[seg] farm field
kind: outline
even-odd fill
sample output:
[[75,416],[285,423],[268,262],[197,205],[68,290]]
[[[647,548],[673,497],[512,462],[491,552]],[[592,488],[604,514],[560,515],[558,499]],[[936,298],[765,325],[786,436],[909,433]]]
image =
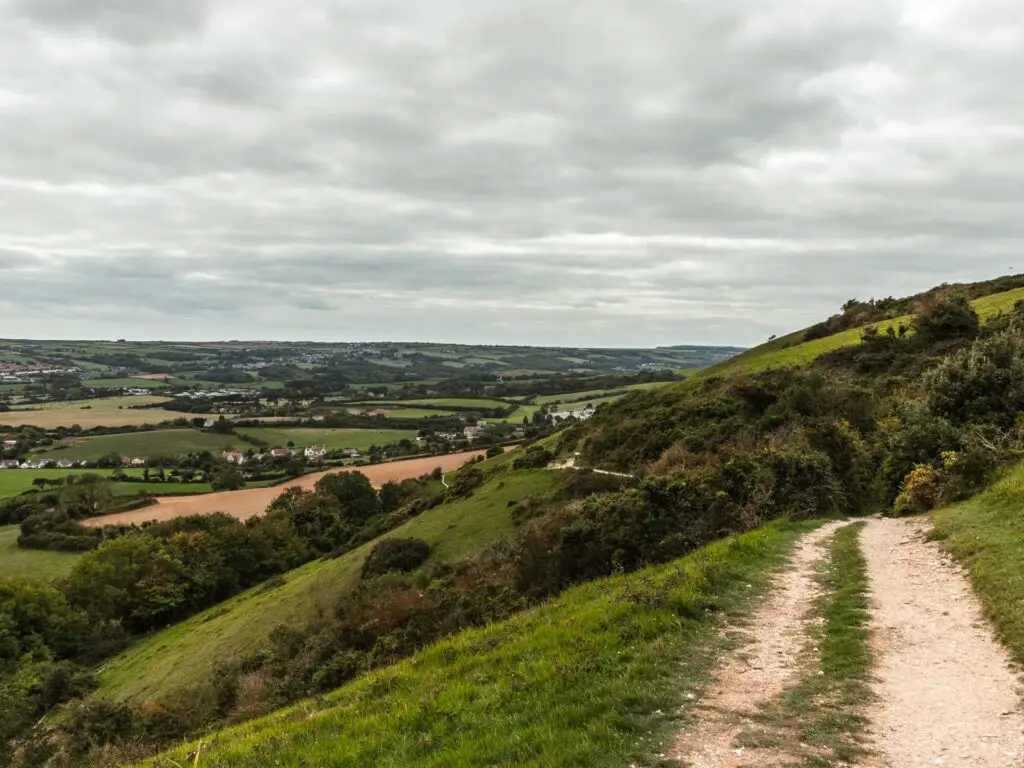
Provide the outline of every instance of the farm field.
[[[0,501],[11,498],[34,488],[33,481],[38,478],[54,480],[62,479],[70,475],[94,474],[110,479],[112,475],[110,470],[91,469],[73,469],[11,470],[0,470]],[[167,494],[207,494],[213,491],[209,483],[180,483],[151,481],[153,482],[114,482],[111,487],[115,496],[131,496],[143,491]],[[141,477],[141,470],[132,470],[127,473]],[[254,483],[251,487],[261,487]]]
[[412,408],[427,406],[454,410],[473,409],[483,409],[487,410],[507,408],[509,404],[500,400],[481,398],[434,398],[432,399],[398,400],[392,401],[361,402],[356,404],[365,407],[371,406],[394,405],[406,406]]
[[188,515],[224,512],[243,520],[263,514],[276,497],[292,486],[310,490],[322,476],[336,472],[357,471],[367,476],[376,488],[388,482],[414,478],[429,473],[438,467],[447,472],[458,468],[471,459],[483,455],[485,451],[469,451],[462,453],[409,459],[366,466],[330,470],[308,474],[274,487],[250,487],[242,490],[211,493],[187,499],[170,497],[158,499],[157,505],[138,510],[92,518],[84,522],[88,526],[100,526],[111,524],[137,524],[152,520],[167,520]]
[[88,387],[99,388],[127,388],[150,389],[158,389],[165,388],[171,385],[179,385],[181,380],[173,380],[169,383],[163,380],[156,380],[144,378],[113,378],[109,379],[89,379],[84,381],[83,384]]
[[0,575],[27,578],[48,580],[62,577],[69,573],[80,556],[76,554],[44,550],[22,549],[16,544],[20,531],[18,526],[0,526]]
[[31,409],[19,408],[0,413],[0,425],[18,426],[29,425],[45,428],[69,427],[75,425],[85,428],[97,426],[137,426],[145,424],[155,424],[180,418],[197,418],[206,414],[185,414],[159,409],[134,409],[130,407],[167,402],[168,398],[152,396],[107,398],[42,404]]
[[[362,451],[375,445],[381,446],[405,439],[415,439],[418,433],[416,430],[360,429],[327,429],[305,428],[284,429],[264,428],[239,428],[238,433],[260,439],[273,446],[282,446],[291,441],[297,447],[303,448],[310,445],[323,445],[329,450],[352,448]],[[238,449],[253,447],[235,439]]]
[[[268,592],[256,587],[171,628],[149,636],[105,665],[100,677],[100,694],[119,698],[158,699],[176,688],[204,680],[221,659],[242,657],[260,647],[277,624],[300,625],[311,619],[319,605],[328,605],[355,585],[362,562],[378,539],[335,559],[316,561],[286,574],[286,584]],[[380,538],[413,537],[424,539],[434,546],[430,559],[437,562],[453,559],[482,547],[513,530],[508,503],[531,494],[544,494],[556,488],[561,474],[541,469],[503,475],[488,482],[469,498],[437,506]]]
[[[808,365],[821,355],[834,350],[860,343],[865,328],[854,328],[834,335],[786,347],[802,337],[803,331],[786,336],[752,349],[702,372],[702,376],[723,375],[738,372],[754,372],[776,368],[798,367]],[[1024,289],[1017,289],[975,299],[971,303],[983,321],[1001,312],[1012,311],[1017,301],[1024,300]],[[913,314],[899,317],[870,325],[884,334],[890,327],[895,328],[902,324],[909,327],[913,319]]]
[[[450,417],[453,413],[440,410],[423,409],[411,408],[390,408],[383,414],[385,418],[400,419],[421,419],[435,417]],[[378,409],[382,404],[377,404]]]
[[46,459],[96,460],[111,453],[146,459],[157,456],[175,456],[205,451],[218,452],[239,445],[251,446],[231,435],[220,435],[187,428],[179,428],[90,437],[71,440],[66,447],[56,447],[34,454],[35,458]]

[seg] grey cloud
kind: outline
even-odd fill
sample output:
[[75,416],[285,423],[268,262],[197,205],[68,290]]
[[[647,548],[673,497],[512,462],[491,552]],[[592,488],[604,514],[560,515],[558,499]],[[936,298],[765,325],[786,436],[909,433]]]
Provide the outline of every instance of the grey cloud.
[[1019,121],[1024,51],[1006,42],[1024,30],[1008,0],[874,0],[856,5],[782,2],[693,4],[651,0],[638,4],[530,0],[514,4],[388,2],[240,0],[136,3],[0,0],[0,326],[14,334],[67,335],[40,307],[64,306],[71,326],[107,335],[122,317],[159,335],[324,338],[387,336],[510,342],[600,344],[749,343],[818,319],[849,297],[906,293],[943,281],[986,278],[1012,267],[1024,237],[1018,190],[1024,185],[1024,138]]

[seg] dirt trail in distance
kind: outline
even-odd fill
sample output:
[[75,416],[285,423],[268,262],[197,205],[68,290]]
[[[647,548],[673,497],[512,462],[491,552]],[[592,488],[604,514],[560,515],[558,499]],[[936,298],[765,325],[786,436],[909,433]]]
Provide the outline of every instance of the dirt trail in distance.
[[930,525],[925,519],[872,519],[861,534],[861,543],[868,565],[872,596],[872,624],[876,661],[874,690],[879,699],[870,708],[875,750],[881,765],[890,768],[941,766],[948,768],[1004,768],[1024,766],[1024,724],[1020,695],[1020,679],[1005,648],[998,644],[964,572],[933,543],[924,539]]
[[749,620],[749,644],[739,649],[715,675],[718,681],[705,695],[701,704],[696,726],[688,728],[678,736],[676,746],[667,757],[693,768],[738,768],[742,766],[777,765],[780,757],[765,749],[742,749],[735,746],[735,739],[751,723],[760,703],[771,700],[790,685],[800,671],[800,657],[805,647],[807,615],[819,591],[815,578],[816,569],[828,553],[821,544],[847,523],[837,520],[803,536],[786,567],[775,576],[767,589],[765,598]]
[[292,487],[311,489],[320,478],[327,474],[356,470],[367,476],[376,489],[390,481],[398,481],[421,476],[439,467],[445,472],[456,470],[469,460],[484,455],[486,451],[471,451],[461,453],[426,457],[359,467],[343,468],[305,475],[278,486],[211,493],[188,497],[160,497],[156,505],[132,511],[87,519],[83,524],[94,527],[116,524],[139,524],[152,520],[164,521],[183,516],[224,512],[242,520],[263,514],[267,508],[281,493]]

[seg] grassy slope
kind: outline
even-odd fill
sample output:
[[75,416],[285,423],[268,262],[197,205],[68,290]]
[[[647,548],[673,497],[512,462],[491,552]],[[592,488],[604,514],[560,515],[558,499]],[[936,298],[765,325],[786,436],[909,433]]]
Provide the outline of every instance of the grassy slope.
[[[371,674],[329,695],[210,737],[201,763],[208,768],[235,766],[376,766],[380,768],[465,768],[481,766],[620,766],[644,762],[661,751],[678,726],[680,708],[688,715],[698,702],[691,692],[704,686],[722,642],[716,633],[721,617],[745,612],[798,533],[796,527],[776,524],[738,538],[720,541],[674,564],[583,585],[544,605],[484,629],[467,631],[430,647],[408,661]],[[181,763],[188,746],[169,757]]]
[[[777,339],[743,353],[732,359],[706,370],[706,374],[722,375],[743,372],[754,372],[774,368],[797,367],[808,364],[821,355],[839,348],[859,343],[863,333],[863,328],[855,328],[832,336],[790,346],[802,337],[802,331]],[[1024,288],[991,295],[972,301],[973,305],[983,320],[1000,312],[1012,310],[1017,301],[1024,299]],[[909,315],[874,324],[883,333],[890,327],[897,327],[901,324],[909,326],[914,316]]]
[[0,576],[10,576],[45,579],[59,578],[69,573],[78,558],[78,554],[26,549],[19,548],[17,544],[19,533],[18,526],[0,527]]
[[965,502],[933,512],[937,535],[951,553],[968,567],[974,586],[996,627],[1000,638],[1010,649],[1017,661],[1024,662],[1024,462],[1006,473],[1003,478],[988,489]]
[[[290,429],[256,428],[241,428],[238,432],[259,438],[272,445],[283,445],[290,441],[300,448],[315,444],[325,445],[330,450],[349,448],[365,450],[374,445],[380,446],[406,439],[413,439],[419,434],[416,430],[334,429],[300,428]],[[235,441],[241,447],[252,447]]]
[[[178,687],[201,681],[220,659],[236,657],[257,649],[277,623],[292,624],[305,621],[320,608],[329,609],[338,595],[354,586],[363,561],[373,545],[373,541],[337,559],[310,563],[286,575],[287,584],[271,591],[251,590],[173,627],[146,638],[104,666],[100,692],[116,696],[154,699]],[[435,545],[431,557],[440,561],[454,559],[513,531],[507,502],[550,491],[558,483],[559,473],[543,470],[511,473],[491,480],[468,499],[436,507],[386,535],[423,538]]]

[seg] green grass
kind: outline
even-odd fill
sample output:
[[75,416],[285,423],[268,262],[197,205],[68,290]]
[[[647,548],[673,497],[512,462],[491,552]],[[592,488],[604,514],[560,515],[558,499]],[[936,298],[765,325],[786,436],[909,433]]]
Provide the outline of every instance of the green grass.
[[[802,343],[797,343],[803,335],[803,331],[788,335],[747,351],[725,362],[704,370],[703,375],[724,375],[743,372],[750,373],[771,369],[806,366],[825,353],[860,343],[865,328],[855,328],[831,336]],[[1024,300],[1024,289],[1016,289],[976,299],[971,302],[981,319],[985,320],[999,313],[1012,310],[1017,301]],[[908,315],[872,324],[883,334],[891,327],[896,328],[901,324],[910,327],[914,315]]]
[[[753,604],[769,573],[790,549],[799,529],[792,525],[776,524],[743,536],[720,541],[670,565],[583,585],[542,606],[482,629],[467,631],[432,646],[405,662],[370,674],[326,696],[206,738],[201,763],[208,768],[266,765],[294,768],[317,765],[390,768],[477,768],[481,766],[608,767],[653,762],[679,726],[679,718],[692,713],[723,643],[717,632],[724,617],[743,615]],[[161,765],[181,764],[194,743],[159,759]]]
[[[397,408],[390,409],[384,414],[386,418],[403,419],[419,419],[435,417],[451,417],[452,413],[441,410],[437,410],[410,408]],[[376,410],[371,408],[367,405],[367,410]],[[380,408],[380,403],[376,405]]]
[[1004,477],[988,489],[965,502],[932,512],[935,525],[935,535],[949,552],[966,566],[988,617],[993,621],[1000,639],[1010,650],[1017,661],[1024,663],[1024,462],[1006,473]]
[[866,738],[869,723],[864,715],[864,706],[871,700],[870,677],[873,666],[873,655],[870,647],[868,582],[867,565],[859,544],[859,534],[865,523],[855,523],[839,529],[827,543],[828,555],[816,577],[821,591],[809,616],[812,621],[808,647],[805,651],[806,665],[797,682],[774,700],[762,706],[755,720],[760,726],[740,734],[738,745],[750,747],[771,746],[792,758],[786,765],[821,766],[859,765],[867,755]]
[[[33,480],[40,478],[55,480],[64,478],[70,475],[95,474],[110,479],[112,475],[111,470],[74,468],[70,469],[19,470],[0,470],[0,502],[34,489]],[[191,483],[159,482],[113,483],[112,490],[115,496],[128,496],[135,495],[142,491],[167,495],[209,493],[213,490],[209,483]],[[259,487],[267,485],[271,481],[249,484],[247,487]],[[128,473],[141,477],[141,470],[132,470]]]
[[[175,689],[205,680],[219,661],[244,655],[260,647],[277,624],[300,625],[310,619],[318,609],[330,610],[339,596],[355,586],[363,561],[375,542],[371,542],[336,559],[310,563],[286,575],[286,585],[265,593],[255,588],[175,626],[145,638],[107,664],[101,676],[101,692],[112,696],[151,699],[165,695]],[[469,498],[435,507],[384,536],[422,538],[433,545],[431,559],[439,561],[452,560],[513,532],[508,503],[533,494],[544,494],[553,490],[560,479],[557,472],[536,470],[504,474],[489,481]]]
[[282,446],[292,441],[298,448],[316,444],[325,446],[329,450],[352,448],[363,451],[374,445],[381,446],[405,439],[415,439],[418,433],[416,430],[358,429],[328,429],[306,428],[285,429],[263,428],[240,428],[238,433],[259,438],[271,445]]
[[147,459],[158,456],[171,457],[206,451],[217,453],[232,447],[253,447],[231,435],[218,435],[185,428],[126,433],[85,438],[70,441],[63,447],[57,447],[40,453],[33,458],[49,460],[69,459],[94,461],[110,453],[136,458]]
[[133,378],[114,378],[110,379],[90,379],[83,382],[84,386],[96,388],[126,388],[149,389],[159,389],[164,388],[172,384],[177,386],[186,383],[179,380],[173,380],[169,383],[161,380],[156,380]]
[[360,402],[356,404],[362,406],[401,405],[414,408],[426,406],[434,406],[438,408],[453,410],[478,409],[487,410],[507,408],[508,404],[500,400],[477,398],[426,398],[422,399]]
[[7,576],[48,580],[62,577],[68,574],[80,556],[78,554],[18,548],[17,541],[20,531],[18,526],[0,527],[0,577]]

